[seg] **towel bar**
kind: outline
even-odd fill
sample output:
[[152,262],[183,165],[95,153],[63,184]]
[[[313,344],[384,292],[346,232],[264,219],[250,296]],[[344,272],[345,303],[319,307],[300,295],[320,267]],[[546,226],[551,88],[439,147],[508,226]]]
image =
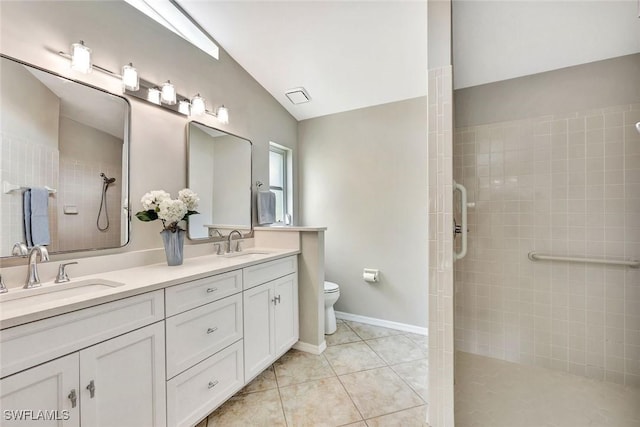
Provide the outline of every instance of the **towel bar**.
[[529,252],[528,257],[531,261],[541,261],[545,260],[556,261],[577,262],[580,263],[603,264],[624,266],[628,266],[632,268],[640,268],[640,261],[634,260],[613,260],[593,258],[585,258],[565,256],[559,256],[540,254],[533,252]]

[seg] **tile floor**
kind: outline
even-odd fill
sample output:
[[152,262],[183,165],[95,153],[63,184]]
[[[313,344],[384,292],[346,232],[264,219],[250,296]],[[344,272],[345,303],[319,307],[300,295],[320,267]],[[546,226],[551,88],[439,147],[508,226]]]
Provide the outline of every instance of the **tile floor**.
[[426,426],[427,337],[395,330],[346,321],[338,321],[338,331],[326,337],[328,347],[322,355],[317,355],[291,350],[237,394],[201,422],[197,427],[227,426],[349,426],[358,427],[399,426],[403,427]]
[[587,426],[610,427],[640,427],[640,388],[599,381],[559,371],[513,363],[463,352],[456,352],[456,378],[455,415],[456,427],[578,427]]

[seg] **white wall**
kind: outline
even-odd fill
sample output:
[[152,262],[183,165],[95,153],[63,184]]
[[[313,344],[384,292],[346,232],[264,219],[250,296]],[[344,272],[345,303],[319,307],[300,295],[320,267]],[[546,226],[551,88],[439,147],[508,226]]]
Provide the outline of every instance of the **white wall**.
[[[335,309],[345,312],[425,327],[427,323],[427,190],[426,97],[388,104],[301,121],[299,125],[299,152],[301,215],[303,225],[327,225],[325,261],[326,279],[339,283],[342,292]],[[363,281],[362,272],[364,267],[381,269],[381,283],[371,284]]]
[[453,46],[455,71],[454,76],[454,89],[463,88],[620,56],[640,52],[640,26],[638,22],[638,0],[606,1],[514,1],[454,0],[453,5]]
[[[204,118],[205,124],[223,129],[251,140],[254,144],[253,179],[268,182],[268,141],[273,140],[293,149],[297,148],[296,121],[244,70],[223,50],[218,62],[123,2],[30,1],[26,2],[0,2],[1,48],[3,53],[67,76],[90,83],[113,93],[120,93],[121,87],[118,80],[97,72],[83,75],[70,71],[68,61],[54,53],[60,50],[68,51],[70,44],[81,39],[93,49],[94,63],[109,69],[118,70],[124,63],[133,62],[143,78],[158,83],[171,79],[180,93],[190,95],[199,92],[213,105],[224,103],[231,111],[230,125],[222,126],[212,117]],[[144,193],[152,189],[163,188],[174,196],[186,185],[186,118],[132,98],[131,103],[131,199],[133,212],[140,210],[139,200]],[[110,253],[161,247],[160,223],[143,223],[134,219],[132,223],[131,243],[123,249],[104,251]]]

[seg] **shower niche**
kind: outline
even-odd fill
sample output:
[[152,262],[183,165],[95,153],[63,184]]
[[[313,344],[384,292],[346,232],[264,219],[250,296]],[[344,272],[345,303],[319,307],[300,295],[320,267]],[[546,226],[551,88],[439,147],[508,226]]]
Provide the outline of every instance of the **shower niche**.
[[0,205],[2,214],[0,225],[0,257],[10,257],[13,243],[25,241],[23,202],[23,193],[27,188],[44,187],[51,189],[48,203],[49,253],[80,251],[121,247],[129,241],[128,186],[129,119],[129,104],[124,98],[13,59],[3,56],[0,65],[2,72],[0,79],[1,88],[0,109],[3,119],[0,125],[0,149],[2,157]]

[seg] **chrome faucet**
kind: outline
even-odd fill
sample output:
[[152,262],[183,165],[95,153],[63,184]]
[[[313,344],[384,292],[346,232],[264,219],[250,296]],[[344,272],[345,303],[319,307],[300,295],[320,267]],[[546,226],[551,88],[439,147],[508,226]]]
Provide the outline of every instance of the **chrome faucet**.
[[5,284],[0,274],[0,294],[7,293],[8,291],[8,289]]
[[49,256],[46,247],[37,245],[30,249],[28,257],[28,268],[27,279],[24,288],[29,289],[41,286],[39,277],[37,269],[37,258],[39,254],[41,262],[49,261]]
[[[234,229],[234,230],[231,231],[228,236],[227,249],[227,253],[228,253],[232,252],[231,248],[232,242],[232,237],[234,233],[238,234],[239,238],[242,239],[243,237],[240,231]],[[236,252],[239,252],[239,241],[236,247]]]
[[24,243],[20,242],[18,242],[13,245],[11,254],[13,255],[11,256],[17,256],[26,257],[28,253],[28,251],[27,247]]

